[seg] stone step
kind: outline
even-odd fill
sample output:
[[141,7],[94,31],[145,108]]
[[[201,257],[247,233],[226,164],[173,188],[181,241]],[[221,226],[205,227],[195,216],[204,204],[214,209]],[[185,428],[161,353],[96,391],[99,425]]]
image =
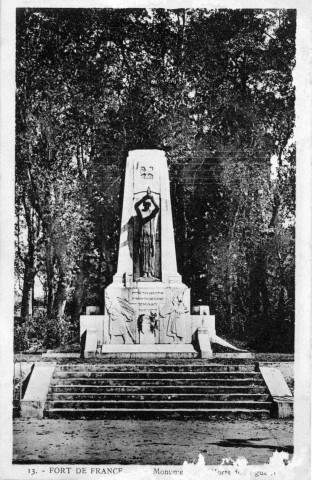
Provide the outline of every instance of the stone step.
[[195,358],[199,355],[191,343],[187,344],[177,343],[170,343],[165,344],[103,344],[101,351],[102,356],[108,356],[112,358],[129,358],[133,357],[160,358]]
[[105,400],[126,401],[131,400],[148,401],[152,400],[157,401],[186,400],[190,401],[203,400],[236,401],[269,401],[271,396],[267,393],[262,394],[228,393],[150,393],[144,393],[141,391],[134,393],[119,393],[121,392],[107,393],[49,393],[47,400],[50,401],[77,401],[75,400],[84,401],[107,401]]
[[261,373],[253,371],[249,372],[223,372],[225,371],[217,372],[212,371],[206,372],[201,371],[191,372],[134,372],[130,371],[126,372],[110,371],[103,372],[99,371],[88,372],[86,371],[70,371],[60,372],[54,372],[54,378],[61,379],[84,379],[88,378],[101,379],[156,379],[204,379],[225,378],[230,379],[257,378],[261,378]]
[[112,371],[119,372],[180,372],[178,373],[199,371],[206,372],[240,372],[254,372],[254,364],[235,364],[231,365],[211,363],[212,364],[185,364],[187,365],[179,364],[113,364],[115,365],[107,364],[73,364],[57,365],[55,371],[56,373],[61,372],[110,372]]
[[73,372],[67,371],[69,372],[55,372],[53,378],[64,379],[86,379],[91,378],[98,379],[119,379],[123,380],[130,379],[183,379],[187,380],[200,379],[204,379],[225,378],[230,379],[261,378],[260,372],[250,371],[252,372],[117,372],[113,371],[109,372]]
[[125,385],[117,386],[75,385],[51,385],[50,390],[51,394],[58,393],[78,394],[84,393],[88,394],[95,393],[99,394],[112,393],[118,394],[125,393],[159,393],[163,394],[172,393],[177,393],[181,392],[185,394],[189,393],[200,394],[225,394],[238,393],[242,395],[253,394],[263,394],[267,392],[267,389],[265,385],[259,386],[216,386],[194,385],[182,385],[170,386],[166,385],[156,386],[144,386],[140,385],[136,386],[129,386]]
[[57,366],[69,365],[74,366],[78,365],[82,366],[103,365],[113,366],[126,365],[139,365],[143,366],[158,365],[174,365],[178,366],[199,365],[203,365],[203,366],[212,364],[217,365],[217,364],[224,365],[256,365],[257,363],[254,358],[240,358],[234,357],[220,358],[217,354],[211,359],[202,359],[198,358],[190,360],[186,358],[185,359],[181,358],[177,359],[171,358],[148,358],[144,359],[140,358],[120,358],[112,360],[113,359],[103,356],[98,356],[85,359],[78,357],[74,359],[65,357],[64,360],[59,359]]
[[111,418],[115,419],[122,418],[157,419],[165,418],[178,419],[192,418],[192,417],[208,419],[212,420],[217,419],[231,420],[240,418],[248,420],[259,419],[268,419],[270,416],[270,410],[268,409],[226,408],[222,409],[211,409],[207,408],[195,409],[159,409],[155,408],[151,409],[131,409],[127,408],[123,409],[117,408],[105,409],[101,408],[85,409],[72,409],[68,408],[64,409],[53,408],[44,411],[45,418],[59,418],[82,419],[86,419],[90,418],[95,419]]
[[102,408],[106,409],[113,408],[117,408],[121,409],[128,408],[137,408],[152,409],[156,407],[158,409],[169,408],[173,409],[182,408],[192,409],[207,408],[248,408],[255,409],[260,408],[269,409],[271,405],[271,402],[254,401],[222,401],[202,400],[177,400],[173,399],[168,401],[138,400],[130,400],[124,401],[120,400],[90,401],[80,400],[72,401],[68,400],[56,401],[46,401],[46,409],[60,408],[63,409],[83,409]]
[[[191,352],[172,352],[168,351],[152,352],[153,351],[147,352],[142,351],[140,352],[121,352],[117,353],[107,352],[101,352],[101,358],[106,358],[104,359],[114,361],[117,360],[134,360],[138,359],[141,361],[158,359],[163,360],[185,360],[189,360],[188,361],[197,359],[199,356],[198,352],[194,351]],[[137,344],[134,345],[137,346]]]
[[111,386],[161,386],[161,385],[176,386],[180,385],[187,386],[193,385],[220,386],[255,386],[264,384],[263,379],[260,377],[252,378],[254,377],[248,377],[246,378],[227,378],[219,379],[221,378],[187,379],[184,378],[180,379],[164,378],[154,379],[149,378],[145,379],[140,378],[134,379],[128,379],[130,378],[122,379],[111,378],[106,379],[100,378],[53,378],[51,384],[52,385],[78,385],[82,386],[86,385]]

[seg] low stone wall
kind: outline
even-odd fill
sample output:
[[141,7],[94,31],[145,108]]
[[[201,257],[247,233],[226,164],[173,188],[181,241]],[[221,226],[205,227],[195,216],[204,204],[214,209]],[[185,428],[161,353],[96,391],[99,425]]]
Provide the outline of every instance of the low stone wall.
[[283,375],[284,378],[293,396],[294,392],[294,362],[258,362],[260,368],[261,367],[273,367],[279,369]]
[[[259,362],[259,368],[261,373],[273,399],[273,403],[274,407],[273,411],[277,418],[293,418],[293,389],[291,390],[288,385],[293,382],[294,374],[293,365],[289,362]],[[286,380],[287,377],[288,383]]]
[[21,417],[29,417],[42,418],[44,406],[55,367],[56,363],[55,362],[51,363],[37,362],[34,365],[27,387],[25,394],[21,402]]
[[24,381],[29,374],[33,365],[34,365],[34,362],[25,362],[23,361],[21,362],[18,361],[14,363],[14,376],[16,381],[20,381],[21,378],[22,382]]

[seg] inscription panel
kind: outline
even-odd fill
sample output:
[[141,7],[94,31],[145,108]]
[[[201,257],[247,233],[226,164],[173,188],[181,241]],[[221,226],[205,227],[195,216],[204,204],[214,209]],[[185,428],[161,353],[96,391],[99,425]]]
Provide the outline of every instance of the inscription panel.
[[130,301],[133,307],[140,314],[144,313],[148,313],[152,310],[158,310],[164,305],[165,301],[165,291],[159,288],[156,290],[146,290],[148,289],[140,290],[133,290]]

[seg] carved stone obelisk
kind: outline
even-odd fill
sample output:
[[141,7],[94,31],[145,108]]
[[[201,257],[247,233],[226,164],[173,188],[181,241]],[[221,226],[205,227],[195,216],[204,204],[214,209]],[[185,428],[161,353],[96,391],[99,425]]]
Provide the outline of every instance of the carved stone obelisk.
[[168,166],[164,152],[157,150],[137,150],[129,152],[126,166],[117,271],[113,278],[113,282],[105,289],[105,315],[81,316],[80,321],[81,338],[86,337],[84,352],[95,352],[101,346],[102,354],[134,354],[181,355],[195,355],[194,345],[203,357],[212,357],[211,342],[218,343],[228,348],[237,349],[216,335],[214,315],[210,315],[208,306],[194,308],[195,315],[190,315],[190,290],[183,282],[177,270],[176,251],[172,215]]
[[167,161],[164,152],[157,150],[136,150],[130,152],[127,160],[126,169],[117,272],[113,279],[113,283],[106,289],[105,296],[106,311],[108,322],[105,339],[107,343],[159,344],[164,343],[191,343],[190,290],[182,281],[177,269]]

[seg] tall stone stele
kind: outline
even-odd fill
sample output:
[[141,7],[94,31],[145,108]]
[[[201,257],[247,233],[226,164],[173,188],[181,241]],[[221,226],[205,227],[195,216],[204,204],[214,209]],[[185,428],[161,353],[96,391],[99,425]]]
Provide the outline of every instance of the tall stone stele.
[[130,152],[127,160],[126,169],[117,271],[110,286],[105,290],[105,302],[106,314],[109,320],[104,333],[104,342],[114,344],[123,343],[134,344],[191,343],[190,304],[190,290],[182,281],[177,269],[176,255],[173,226],[167,161],[164,152],[157,150],[136,150]]
[[137,150],[129,152],[126,166],[117,273],[113,277],[113,283],[107,287],[105,293],[105,314],[80,316],[80,334],[86,338],[84,352],[92,352],[101,346],[102,353],[122,351],[122,344],[126,351],[156,351],[195,352],[192,344],[199,344],[201,356],[212,356],[210,341],[230,345],[217,337],[215,330],[215,317],[209,314],[209,307],[197,307],[197,315],[190,315],[190,290],[182,281],[177,269],[176,253],[172,215],[168,166],[164,152],[157,150]]

